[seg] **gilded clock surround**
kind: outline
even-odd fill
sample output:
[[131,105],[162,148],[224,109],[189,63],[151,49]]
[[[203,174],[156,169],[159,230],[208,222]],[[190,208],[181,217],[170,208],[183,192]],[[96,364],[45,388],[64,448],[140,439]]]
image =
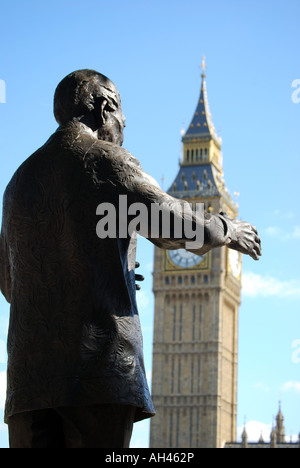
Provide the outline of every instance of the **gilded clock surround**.
[[167,272],[179,272],[202,271],[209,272],[211,263],[211,252],[208,252],[202,259],[199,264],[193,266],[189,268],[183,267],[181,267],[177,265],[171,260],[169,251],[165,251],[164,260],[164,270]]
[[238,280],[241,281],[242,271],[242,256],[239,252],[227,249],[227,274],[232,276]]

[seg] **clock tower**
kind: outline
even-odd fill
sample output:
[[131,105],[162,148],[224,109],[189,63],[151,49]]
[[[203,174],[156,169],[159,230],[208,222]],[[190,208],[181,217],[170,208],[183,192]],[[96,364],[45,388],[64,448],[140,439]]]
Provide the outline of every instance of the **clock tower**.
[[[153,290],[155,295],[152,389],[152,396],[157,415],[151,420],[150,448],[222,448],[225,442],[236,440],[237,387],[238,337],[238,317],[241,288],[241,254],[223,247],[211,251],[200,257],[181,249],[176,251],[166,251],[155,247]],[[183,148],[183,157],[178,174],[168,192],[172,196],[186,200],[191,203],[202,202],[207,212],[214,213],[225,212],[234,219],[238,214],[237,207],[225,186],[222,165],[221,140],[216,133],[209,109],[206,87],[205,64],[203,60],[200,98],[190,125],[182,138]]]

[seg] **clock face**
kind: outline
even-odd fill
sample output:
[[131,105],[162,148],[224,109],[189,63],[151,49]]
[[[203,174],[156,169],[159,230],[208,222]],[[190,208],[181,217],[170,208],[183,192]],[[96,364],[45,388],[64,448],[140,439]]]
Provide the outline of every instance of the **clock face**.
[[172,262],[177,266],[183,268],[191,268],[199,264],[200,264],[203,259],[204,256],[199,256],[187,251],[184,249],[180,249],[178,250],[173,250],[169,251],[169,256]]
[[238,278],[241,272],[241,265],[240,256],[239,252],[238,252],[234,250],[229,250],[229,263],[230,269],[233,275],[234,276]]

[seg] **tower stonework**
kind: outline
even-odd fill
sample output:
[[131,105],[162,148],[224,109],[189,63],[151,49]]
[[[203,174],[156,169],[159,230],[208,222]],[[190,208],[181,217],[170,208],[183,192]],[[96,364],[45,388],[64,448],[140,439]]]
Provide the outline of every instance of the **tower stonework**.
[[[236,441],[238,337],[238,318],[241,288],[241,254],[223,247],[210,251],[202,258],[184,250],[166,251],[155,247],[153,288],[155,299],[152,388],[152,396],[157,415],[151,420],[150,448],[222,448],[227,441]],[[214,213],[225,212],[234,219],[238,213],[237,208],[225,186],[222,165],[221,141],[214,128],[208,105],[205,74],[203,69],[200,97],[190,125],[183,137],[183,157],[178,174],[169,191],[172,196],[186,200],[191,203],[203,202],[206,211]]]

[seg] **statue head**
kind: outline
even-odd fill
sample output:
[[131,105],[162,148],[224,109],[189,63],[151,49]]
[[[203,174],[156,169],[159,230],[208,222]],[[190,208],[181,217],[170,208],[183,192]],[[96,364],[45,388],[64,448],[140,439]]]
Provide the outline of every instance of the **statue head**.
[[96,132],[99,139],[110,141],[117,144],[122,145],[123,141],[123,130],[125,126],[125,118],[122,111],[120,95],[114,83],[105,76],[93,70],[77,70],[70,74],[61,81],[57,87],[54,98],[54,115],[59,125],[63,125],[73,120],[80,121]]

